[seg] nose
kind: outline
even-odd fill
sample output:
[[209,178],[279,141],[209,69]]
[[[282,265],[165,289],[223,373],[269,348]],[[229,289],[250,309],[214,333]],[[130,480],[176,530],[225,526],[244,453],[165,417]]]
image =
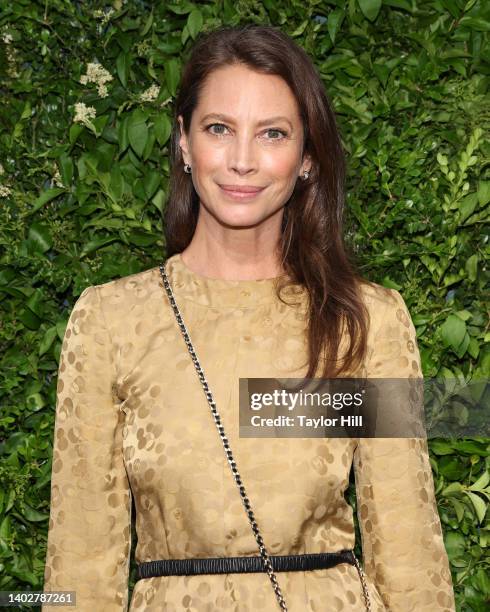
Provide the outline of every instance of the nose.
[[246,132],[241,132],[243,133],[235,135],[229,149],[228,169],[241,175],[255,172],[257,168],[257,157],[256,144],[253,135],[251,135]]

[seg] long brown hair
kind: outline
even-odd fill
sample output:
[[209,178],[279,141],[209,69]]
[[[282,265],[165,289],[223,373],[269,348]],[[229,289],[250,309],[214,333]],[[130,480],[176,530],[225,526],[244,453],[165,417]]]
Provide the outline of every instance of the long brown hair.
[[[278,299],[286,286],[301,285],[308,295],[308,377],[314,377],[321,359],[324,363],[321,377],[332,378],[353,370],[364,362],[369,315],[361,296],[360,285],[366,282],[356,271],[344,244],[343,230],[344,190],[346,164],[335,116],[321,80],[312,62],[304,50],[285,34],[273,26],[248,24],[239,26],[224,26],[200,35],[185,66],[174,108],[174,119],[170,145],[170,193],[164,217],[167,256],[182,252],[190,243],[196,227],[199,211],[199,199],[188,174],[184,173],[177,116],[182,114],[185,133],[189,133],[192,114],[198,103],[199,94],[207,76],[218,68],[239,63],[261,73],[280,76],[288,84],[298,103],[304,131],[303,150],[311,156],[312,166],[308,181],[299,179],[284,209],[281,238],[277,247],[286,277],[276,288]],[[339,345],[345,329],[348,334],[348,343],[344,354],[340,356]]]

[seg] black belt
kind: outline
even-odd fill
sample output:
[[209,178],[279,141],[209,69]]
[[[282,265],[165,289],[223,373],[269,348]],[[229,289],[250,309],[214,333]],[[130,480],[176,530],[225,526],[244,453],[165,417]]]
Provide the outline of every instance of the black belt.
[[[208,558],[178,559],[169,559],[150,561],[137,564],[137,580],[153,577],[175,575],[225,574],[232,573],[246,573],[265,572],[261,556],[245,556],[243,557]],[[335,566],[340,563],[356,564],[351,550],[342,550],[335,552],[278,556],[269,555],[274,571],[304,571],[318,569],[327,569]]]

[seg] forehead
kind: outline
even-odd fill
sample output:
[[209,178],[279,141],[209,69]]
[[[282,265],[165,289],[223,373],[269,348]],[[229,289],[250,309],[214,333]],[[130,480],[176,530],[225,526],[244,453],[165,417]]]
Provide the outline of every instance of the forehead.
[[300,120],[297,102],[293,93],[286,82],[280,76],[274,75],[262,74],[242,65],[233,65],[220,68],[210,73],[205,80],[200,93],[198,105],[195,110],[198,117],[210,112],[227,114],[240,119],[258,119],[274,115],[287,115],[292,122]]

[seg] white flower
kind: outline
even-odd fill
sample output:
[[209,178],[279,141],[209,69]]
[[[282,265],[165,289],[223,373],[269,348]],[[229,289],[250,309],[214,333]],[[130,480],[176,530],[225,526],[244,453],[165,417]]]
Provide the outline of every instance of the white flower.
[[87,123],[87,121],[96,117],[96,109],[93,107],[88,107],[83,103],[75,103],[75,113],[74,122],[83,123]]
[[98,87],[98,93],[100,97],[107,97],[108,93],[105,83],[113,80],[113,76],[99,63],[89,63],[87,66],[86,74],[81,76],[80,81],[83,85],[93,81]]
[[140,94],[140,98],[142,101],[149,102],[154,101],[158,96],[160,91],[160,87],[154,84],[147,89],[147,90]]
[[172,101],[172,97],[169,97],[160,104],[161,107],[164,107]]
[[6,186],[2,185],[0,185],[0,197],[4,198],[9,196],[12,192],[10,188]]
[[19,76],[19,73],[16,66],[17,56],[16,50],[14,45],[12,45],[13,40],[13,36],[8,32],[4,32],[0,35],[2,40],[6,46],[5,50],[5,54],[7,62],[6,72],[11,78],[15,78]]
[[147,41],[143,41],[136,44],[136,48],[138,56],[144,56],[149,50],[149,46]]
[[115,12],[113,8],[110,8],[106,11],[105,11],[101,9],[96,9],[93,14],[94,17],[102,20],[102,24],[106,24],[110,19],[114,13]]
[[58,187],[63,188],[64,186],[62,182],[61,176],[59,172],[59,168],[58,170],[57,166],[55,172],[53,176],[53,180],[54,184]]
[[107,88],[105,84],[99,84],[98,87],[98,91],[99,97],[103,98],[108,96],[108,92]]

